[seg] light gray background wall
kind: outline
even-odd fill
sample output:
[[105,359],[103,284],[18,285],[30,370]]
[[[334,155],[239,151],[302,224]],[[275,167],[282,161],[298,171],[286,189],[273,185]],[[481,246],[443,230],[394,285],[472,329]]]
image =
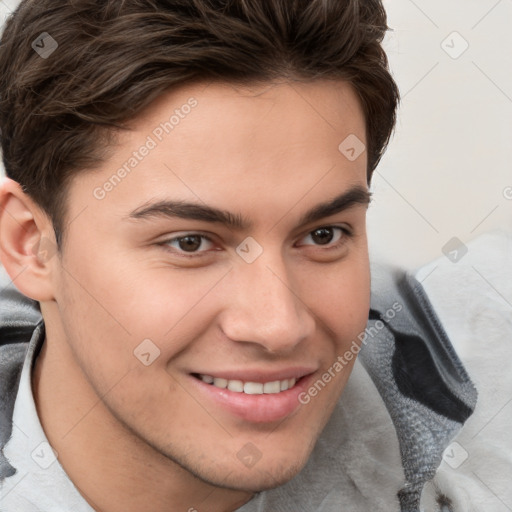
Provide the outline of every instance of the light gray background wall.
[[416,266],[443,254],[442,249],[454,237],[466,243],[484,232],[498,228],[512,230],[512,33],[512,0],[384,0],[393,32],[387,38],[386,47],[394,74],[401,90],[403,100],[396,134],[377,172],[373,186],[375,201],[369,212],[369,235],[371,252],[389,261],[408,267]]
[[[417,267],[445,253],[451,257],[462,254],[457,245],[466,243],[484,232],[496,229],[512,230],[512,30],[512,0],[383,0],[393,32],[388,33],[385,43],[393,73],[401,90],[402,100],[396,133],[373,179],[374,200],[367,216],[371,256],[408,268]],[[0,0],[0,23],[17,4],[18,0]]]

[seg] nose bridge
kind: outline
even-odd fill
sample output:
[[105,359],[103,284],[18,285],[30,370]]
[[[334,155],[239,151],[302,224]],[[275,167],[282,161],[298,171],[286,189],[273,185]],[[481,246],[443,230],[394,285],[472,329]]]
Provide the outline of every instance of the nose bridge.
[[252,263],[242,261],[237,264],[235,273],[232,277],[235,283],[233,299],[230,303],[230,307],[223,328],[226,335],[231,339],[235,341],[255,343],[265,347],[267,351],[273,352],[286,351],[293,349],[301,340],[310,335],[314,327],[314,322],[306,306],[298,295],[295,282],[291,279],[281,256],[270,256],[267,251],[266,257],[262,256]]

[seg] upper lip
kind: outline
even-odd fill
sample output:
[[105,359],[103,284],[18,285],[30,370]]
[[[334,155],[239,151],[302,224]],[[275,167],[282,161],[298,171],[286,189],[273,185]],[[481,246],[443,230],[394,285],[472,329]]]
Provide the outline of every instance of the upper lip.
[[239,380],[245,382],[257,382],[262,383],[294,378],[298,380],[300,378],[315,372],[318,369],[310,367],[289,367],[280,369],[263,371],[263,370],[250,369],[242,370],[223,370],[193,372],[193,374],[200,375],[207,375],[216,378],[223,378],[229,380]]

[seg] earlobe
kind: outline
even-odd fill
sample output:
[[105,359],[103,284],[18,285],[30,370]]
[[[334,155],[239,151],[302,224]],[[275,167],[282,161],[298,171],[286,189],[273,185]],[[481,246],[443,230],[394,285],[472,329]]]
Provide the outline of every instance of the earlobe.
[[16,287],[25,295],[40,302],[53,299],[52,282],[52,261],[57,252],[56,244],[51,222],[47,215],[42,210],[22,189],[18,183],[10,179],[5,179],[0,186],[0,260]]

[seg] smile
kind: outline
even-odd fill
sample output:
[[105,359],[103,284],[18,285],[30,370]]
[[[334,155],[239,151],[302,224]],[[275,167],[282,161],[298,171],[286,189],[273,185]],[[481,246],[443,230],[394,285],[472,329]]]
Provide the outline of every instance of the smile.
[[296,385],[296,378],[285,379],[262,383],[256,382],[237,380],[227,380],[229,379],[215,377],[208,375],[199,374],[198,378],[204,382],[220,389],[228,389],[229,391],[254,395],[263,394],[277,394],[292,388]]
[[256,369],[243,369],[220,370],[213,375],[207,370],[200,372],[189,373],[190,384],[199,394],[199,399],[207,408],[210,402],[221,415],[226,413],[230,416],[246,422],[262,424],[281,421],[297,412],[302,406],[298,396],[305,391],[318,372],[318,368],[304,365],[270,370]]

